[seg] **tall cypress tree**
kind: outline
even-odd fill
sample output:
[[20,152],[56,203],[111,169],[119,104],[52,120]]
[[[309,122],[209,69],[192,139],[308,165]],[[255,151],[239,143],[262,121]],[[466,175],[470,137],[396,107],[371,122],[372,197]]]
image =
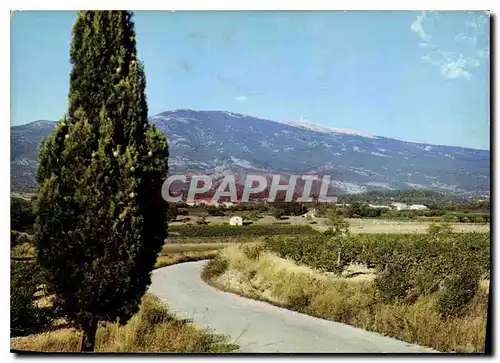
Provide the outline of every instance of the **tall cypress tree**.
[[93,351],[98,321],[118,321],[123,324],[137,311],[140,301],[150,282],[150,273],[166,236],[166,218],[167,205],[161,196],[161,187],[168,169],[168,152],[166,139],[160,131],[148,123],[144,68],[137,58],[135,35],[132,13],[125,11],[80,11],[74,26],[70,55],[72,66],[67,117],[61,120],[52,135],[42,143],[37,178],[39,187],[36,212],[36,237],[39,263],[45,270],[49,284],[56,296],[58,306],[67,318],[83,331],[82,351]]

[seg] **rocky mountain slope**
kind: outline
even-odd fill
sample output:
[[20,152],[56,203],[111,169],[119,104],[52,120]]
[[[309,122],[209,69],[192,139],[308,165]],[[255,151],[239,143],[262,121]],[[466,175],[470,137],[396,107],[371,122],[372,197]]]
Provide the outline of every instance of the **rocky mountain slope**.
[[[228,173],[236,174],[240,182],[248,173],[269,174],[308,174],[331,175],[332,185],[338,193],[357,193],[370,190],[387,190],[417,188],[464,194],[488,194],[490,187],[490,151],[458,147],[426,144],[365,134],[353,130],[329,128],[300,121],[277,122],[224,111],[175,110],[163,112],[151,117],[151,121],[166,133],[169,143],[171,173],[207,173],[221,176]],[[13,189],[33,189],[36,166],[37,146],[42,137],[50,133],[55,124],[48,121],[36,121],[30,124],[11,127],[11,170]]]

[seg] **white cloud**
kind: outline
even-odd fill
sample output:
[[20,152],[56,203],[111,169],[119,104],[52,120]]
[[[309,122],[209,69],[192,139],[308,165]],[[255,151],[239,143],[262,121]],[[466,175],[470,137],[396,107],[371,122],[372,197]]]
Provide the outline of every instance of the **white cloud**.
[[454,79],[455,78],[461,78],[470,79],[472,75],[458,62],[452,62],[441,65],[440,71],[441,69],[441,74],[448,78]]
[[235,99],[237,101],[243,102],[247,100],[247,97],[243,95],[239,95],[241,96],[236,96]]
[[469,69],[477,67],[481,64],[477,59],[470,57],[464,57],[461,53],[458,57],[454,54],[447,56],[447,62],[443,63],[440,68],[441,74],[448,78],[462,78],[469,79],[473,76],[469,71]]
[[[472,69],[480,66],[480,59],[489,58],[489,46],[483,42],[488,41],[485,31],[488,26],[488,15],[476,12],[472,12],[473,18],[463,23],[463,31],[455,35],[450,37],[446,31],[433,34],[428,33],[424,29],[424,24],[428,30],[430,21],[430,29],[439,29],[438,13],[433,13],[427,21],[426,13],[423,12],[418,15],[411,25],[411,30],[426,42],[419,43],[419,47],[427,53],[420,57],[420,61],[439,68],[441,74],[446,78],[455,79],[460,78],[469,80],[472,76]],[[460,50],[457,52],[450,52],[449,49]],[[433,38],[432,44],[428,42],[430,38]],[[446,25],[441,23],[441,28]]]
[[419,14],[417,17],[411,25],[411,30],[421,37],[424,41],[428,41],[431,37],[427,34],[423,28],[422,23],[423,19],[425,19],[425,13],[423,10],[420,16]]

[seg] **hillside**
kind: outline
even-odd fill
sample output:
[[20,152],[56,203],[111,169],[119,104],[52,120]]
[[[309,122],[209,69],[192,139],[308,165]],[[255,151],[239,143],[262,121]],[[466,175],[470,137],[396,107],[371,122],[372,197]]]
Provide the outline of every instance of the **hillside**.
[[[450,146],[433,145],[371,135],[352,130],[329,128],[308,123],[293,121],[278,122],[225,111],[172,110],[160,113],[151,117],[150,121],[164,131],[169,139],[171,173],[206,173],[221,176],[228,173],[236,174],[240,183],[247,173],[272,174],[308,174],[331,175],[332,185],[338,193],[358,193],[376,190],[424,189],[457,194],[490,194],[490,151]],[[11,162],[13,190],[33,190],[35,186],[36,157],[40,140],[51,132],[55,124],[48,121],[36,121],[29,124],[11,127]]]

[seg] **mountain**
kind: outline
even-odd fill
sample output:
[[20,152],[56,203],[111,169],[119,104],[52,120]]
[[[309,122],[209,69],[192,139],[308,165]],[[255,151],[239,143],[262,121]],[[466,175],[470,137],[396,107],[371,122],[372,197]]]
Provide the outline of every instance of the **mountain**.
[[35,187],[35,178],[37,165],[38,151],[38,147],[40,142],[45,136],[49,135],[56,126],[55,122],[44,120],[39,120],[23,125],[11,127],[11,188],[16,191],[32,191]]
[[[246,174],[255,173],[267,175],[278,174],[308,174],[331,175],[332,185],[338,192],[355,193],[372,190],[425,189],[462,194],[488,194],[490,189],[490,151],[459,147],[427,144],[366,134],[354,130],[330,128],[301,121],[284,121],[278,122],[225,111],[172,110],[160,113],[151,117],[150,121],[161,129],[167,135],[170,151],[170,173],[207,173],[221,176],[230,172],[236,175],[240,184]],[[54,122],[37,121],[30,124],[12,127],[12,181],[14,187],[20,182],[33,187],[38,142],[54,128]]]

